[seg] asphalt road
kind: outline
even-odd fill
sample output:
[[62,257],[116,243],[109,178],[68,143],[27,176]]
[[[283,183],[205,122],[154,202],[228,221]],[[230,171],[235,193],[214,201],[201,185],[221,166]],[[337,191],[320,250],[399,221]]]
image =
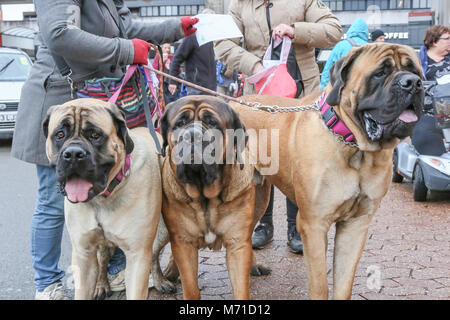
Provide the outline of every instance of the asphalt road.
[[[0,264],[0,299],[34,299],[35,291],[33,281],[34,272],[31,265],[30,250],[30,228],[32,215],[34,210],[37,192],[36,166],[14,159],[10,155],[11,140],[0,140]],[[71,244],[66,229],[63,236],[62,253],[59,267],[66,271],[70,263]]]

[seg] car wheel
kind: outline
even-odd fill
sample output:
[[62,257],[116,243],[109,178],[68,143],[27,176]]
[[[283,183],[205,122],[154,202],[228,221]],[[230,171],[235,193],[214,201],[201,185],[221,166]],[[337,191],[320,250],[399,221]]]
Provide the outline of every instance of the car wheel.
[[392,182],[399,183],[400,183],[403,181],[404,177],[397,172],[398,168],[398,156],[397,152],[394,152],[393,157],[393,167]]
[[420,166],[420,165],[417,164],[414,170],[413,187],[413,197],[415,201],[421,202],[426,201],[427,193],[428,190],[425,184],[425,183],[422,170]]

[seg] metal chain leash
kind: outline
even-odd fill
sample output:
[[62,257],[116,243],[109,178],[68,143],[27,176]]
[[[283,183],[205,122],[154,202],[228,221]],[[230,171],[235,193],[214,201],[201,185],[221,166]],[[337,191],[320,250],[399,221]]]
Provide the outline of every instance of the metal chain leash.
[[[318,105],[318,101],[312,104],[301,106],[290,106],[284,107],[276,105],[272,106],[264,105],[258,102],[250,102],[225,95],[219,93],[214,91],[197,85],[187,81],[170,75],[161,71],[155,69],[149,66],[142,66],[156,73],[178,82],[213,95],[218,96],[231,101],[251,107],[254,111],[263,111],[268,112],[272,114],[280,113],[297,112],[303,111],[312,110],[320,112],[320,108]],[[331,133],[340,141],[346,145],[358,148],[357,144],[353,142],[348,142],[340,135],[335,132],[330,128],[328,128]]]
[[[277,105],[272,106],[262,105],[259,103],[254,103],[253,109],[256,111],[265,111],[274,114],[279,113],[296,112],[312,110],[320,112],[320,108],[317,101],[315,103],[307,105],[301,106],[297,106],[281,107]],[[357,144],[353,142],[349,142],[344,139],[344,137],[338,134],[334,131],[331,128],[327,127],[332,134],[340,141],[346,145],[358,148]]]
[[252,108],[256,111],[264,111],[268,112],[272,114],[281,113],[295,112],[311,110],[320,111],[320,109],[317,103],[316,101],[316,103],[303,106],[295,106],[281,107],[277,105],[272,106],[262,105],[259,103],[252,103],[254,104]]

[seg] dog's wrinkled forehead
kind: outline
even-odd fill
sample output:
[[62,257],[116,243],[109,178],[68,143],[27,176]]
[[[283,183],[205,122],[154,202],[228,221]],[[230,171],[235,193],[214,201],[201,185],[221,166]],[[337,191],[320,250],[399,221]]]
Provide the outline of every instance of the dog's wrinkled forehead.
[[[369,44],[359,48],[353,49],[352,54],[357,55],[353,62],[351,76],[355,77],[362,76],[368,76],[378,69],[385,67],[393,68],[394,73],[400,71],[406,71],[414,73],[421,77],[422,77],[422,71],[418,57],[413,48],[408,46],[393,44]],[[354,51],[359,50],[359,53]]]
[[112,119],[108,112],[109,104],[102,101],[91,99],[76,99],[68,102],[62,105],[58,105],[49,110],[50,116],[48,127],[48,133],[52,132],[63,123],[70,126],[73,130],[76,127],[84,127],[88,121],[93,124],[103,128],[108,127],[114,128],[113,125]]
[[220,122],[224,128],[229,127],[232,121],[233,121],[231,108],[222,99],[211,96],[200,95],[198,96],[190,96],[184,97],[169,105],[168,109],[169,117],[170,127],[174,126],[180,117],[184,117],[187,121],[204,120],[205,116],[213,117]]

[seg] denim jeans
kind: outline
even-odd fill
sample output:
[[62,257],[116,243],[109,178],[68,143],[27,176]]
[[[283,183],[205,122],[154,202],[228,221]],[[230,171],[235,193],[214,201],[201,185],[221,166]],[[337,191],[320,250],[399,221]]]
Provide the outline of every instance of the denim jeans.
[[[48,286],[60,280],[65,276],[65,272],[57,267],[61,253],[61,243],[64,226],[64,197],[59,193],[55,170],[50,167],[37,165],[37,174],[39,185],[38,194],[35,211],[31,223],[31,253],[32,265],[35,271],[34,282],[35,286],[38,291],[42,291]],[[119,248],[111,259],[111,268],[115,273],[125,268],[125,257]]]

